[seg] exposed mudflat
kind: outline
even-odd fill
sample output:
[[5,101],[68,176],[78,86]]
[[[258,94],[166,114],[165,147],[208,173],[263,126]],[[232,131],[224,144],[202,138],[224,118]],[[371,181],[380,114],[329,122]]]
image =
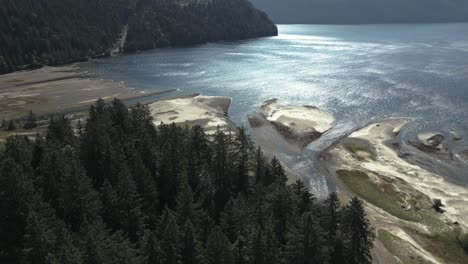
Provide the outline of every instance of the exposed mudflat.
[[63,66],[61,67],[45,67],[37,70],[16,72],[4,75],[0,75],[0,119],[18,118],[25,115],[31,110],[37,114],[42,115],[59,112],[68,111],[74,111],[87,108],[99,98],[108,99],[118,98],[125,100],[159,94],[166,91],[155,91],[150,93],[138,92],[127,87],[122,83],[115,82],[111,80],[103,80],[95,79],[87,73],[74,66]]

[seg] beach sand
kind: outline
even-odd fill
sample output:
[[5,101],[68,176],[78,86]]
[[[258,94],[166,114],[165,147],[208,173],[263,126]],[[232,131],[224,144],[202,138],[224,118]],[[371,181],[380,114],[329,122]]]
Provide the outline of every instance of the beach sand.
[[151,113],[154,119],[153,121],[155,125],[176,123],[174,124],[193,126],[197,125],[203,127],[208,135],[214,135],[219,127],[219,129],[226,133],[236,131],[236,125],[228,118],[228,110],[231,103],[231,98],[227,97],[195,95],[191,96],[171,99],[158,101],[150,104]]
[[[407,161],[399,152],[400,144],[399,137],[400,131],[412,120],[403,118],[385,120],[373,123],[344,137],[326,150],[321,155],[321,160],[329,175],[337,184],[337,190],[344,199],[357,195],[366,201],[366,209],[372,224],[377,231],[379,239],[378,243],[384,243],[385,247],[376,248],[376,255],[388,254],[384,249],[393,250],[392,254],[402,261],[418,258],[421,263],[445,263],[446,258],[441,258],[445,249],[460,255],[447,257],[450,258],[465,258],[457,247],[455,238],[448,239],[461,230],[468,230],[468,189],[450,182],[439,175]],[[444,206],[445,213],[438,213],[432,208],[434,199],[440,199]],[[449,246],[436,253],[430,248],[441,243]]]

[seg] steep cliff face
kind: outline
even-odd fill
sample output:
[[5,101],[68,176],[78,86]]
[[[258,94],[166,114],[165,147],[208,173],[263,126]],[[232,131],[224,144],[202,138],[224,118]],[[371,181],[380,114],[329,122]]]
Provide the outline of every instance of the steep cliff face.
[[265,13],[259,11],[247,0],[3,0],[0,12],[0,74],[17,70],[39,67],[43,65],[59,65],[84,60],[91,57],[107,56],[115,50],[116,43],[124,29],[128,24],[125,45],[118,50],[127,52],[152,48],[182,45],[198,44],[211,41],[230,40],[276,35],[278,30]]

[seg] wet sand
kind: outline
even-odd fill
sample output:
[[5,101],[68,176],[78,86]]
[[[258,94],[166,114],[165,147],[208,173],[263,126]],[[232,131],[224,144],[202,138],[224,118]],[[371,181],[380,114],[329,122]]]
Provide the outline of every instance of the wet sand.
[[[387,250],[393,250],[393,254],[404,262],[409,259],[417,258],[424,263],[444,263],[448,260],[441,257],[441,252],[432,252],[430,248],[438,243],[450,243],[456,247],[455,239],[442,242],[445,236],[452,236],[461,230],[467,230],[468,189],[455,184],[434,172],[411,161],[406,154],[401,153],[401,146],[405,143],[400,141],[399,134],[411,120],[401,118],[384,120],[374,123],[345,136],[327,149],[321,155],[322,164],[330,177],[337,185],[337,190],[344,199],[357,195],[366,201],[366,209],[372,224],[377,231],[379,239],[378,244],[384,243],[386,247],[377,247],[374,252],[378,257],[388,254]],[[443,204],[444,213],[438,213],[432,208],[434,199],[440,199]],[[432,238],[424,240],[425,235]]]
[[311,160],[310,153],[304,149],[307,145],[320,137],[332,127],[335,121],[332,115],[321,110],[313,106],[305,106],[283,105],[279,104],[277,99],[272,99],[263,103],[256,113],[247,117],[251,128],[252,135],[257,145],[270,157],[277,157],[288,172],[289,178],[289,182],[293,182],[297,179],[301,179],[311,190],[317,198],[324,199],[328,196],[329,190],[329,185],[326,178],[323,174],[314,173],[314,164]]
[[228,114],[229,107],[231,103],[231,98],[227,97],[215,96],[192,95],[192,96],[179,97],[177,98],[158,101],[149,104],[154,124],[158,125],[162,123],[167,124],[176,123],[174,124],[193,126],[197,125],[203,127],[208,135],[214,135],[218,128],[224,132],[227,133],[236,131],[236,125],[229,119]]
[[126,86],[122,83],[118,83],[111,80],[106,80],[94,79],[93,76],[76,66],[47,67],[30,71],[21,71],[3,75],[0,75],[0,119],[18,118],[27,115],[31,110],[38,115],[45,115],[60,112],[72,112],[86,109],[99,98],[107,100],[118,98],[123,100],[127,100],[146,97],[168,92],[174,90],[168,90],[149,93],[138,92]]

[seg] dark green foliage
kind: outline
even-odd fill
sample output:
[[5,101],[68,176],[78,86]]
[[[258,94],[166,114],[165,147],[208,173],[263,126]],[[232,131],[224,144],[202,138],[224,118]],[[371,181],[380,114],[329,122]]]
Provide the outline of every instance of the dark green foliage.
[[232,245],[219,227],[215,226],[211,232],[206,243],[207,247],[207,263],[212,264],[224,263],[227,264],[233,264],[234,260],[232,250]]
[[346,207],[341,206],[337,196],[333,193],[324,203],[318,203],[301,180],[289,186],[283,168],[277,159],[269,161],[254,146],[242,128],[235,134],[226,134],[219,130],[211,139],[200,127],[187,128],[170,125],[154,126],[148,107],[140,105],[128,109],[119,100],[107,105],[100,99],[90,110],[86,125],[75,131],[65,117],[52,118],[45,137],[37,136],[35,140],[18,136],[8,138],[0,152],[0,263],[110,263],[207,264],[230,263],[234,264],[307,263],[369,263],[373,236],[360,201],[355,199]]
[[35,114],[31,111],[30,112],[24,124],[23,123],[23,128],[26,129],[31,129],[37,127],[36,120],[37,122]]
[[246,0],[99,0],[3,0],[0,15],[0,74],[17,70],[41,67],[43,65],[57,65],[86,60],[91,57],[108,56],[119,38],[124,26],[128,25],[128,32],[125,51],[131,51],[170,46],[195,44],[223,40],[235,40],[255,37],[277,35],[276,27],[263,12],[257,10]]
[[346,256],[347,262],[351,264],[361,264],[372,263],[371,250],[374,237],[373,229],[372,229],[364,211],[363,202],[355,197],[351,201],[343,210],[342,231],[342,235],[345,245],[344,247]]
[[181,244],[181,236],[179,228],[175,214],[170,209],[166,207],[162,213],[162,216],[158,226],[159,226],[159,237],[161,237],[160,243],[161,251],[161,256],[162,264],[177,264],[180,258],[182,242]]
[[184,233],[182,237],[182,244],[180,258],[182,263],[187,264],[201,264],[206,263],[206,258],[203,246],[199,239],[194,227],[190,221],[187,221],[184,227]]
[[341,205],[338,197],[336,193],[331,193],[325,201],[323,210],[322,223],[324,227],[324,231],[327,233],[326,240],[327,245],[328,243],[328,248],[330,259],[330,263],[334,264],[345,263],[344,255],[343,240],[341,236],[340,228],[341,220]]
[[8,131],[12,131],[16,130],[16,125],[14,120],[9,120],[8,125],[7,123],[6,130]]
[[324,241],[323,232],[316,216],[309,212],[307,212],[298,218],[297,223],[290,226],[290,229],[287,234],[287,241],[285,253],[287,263],[302,264],[327,263],[327,257],[325,251],[326,247],[323,247]]

